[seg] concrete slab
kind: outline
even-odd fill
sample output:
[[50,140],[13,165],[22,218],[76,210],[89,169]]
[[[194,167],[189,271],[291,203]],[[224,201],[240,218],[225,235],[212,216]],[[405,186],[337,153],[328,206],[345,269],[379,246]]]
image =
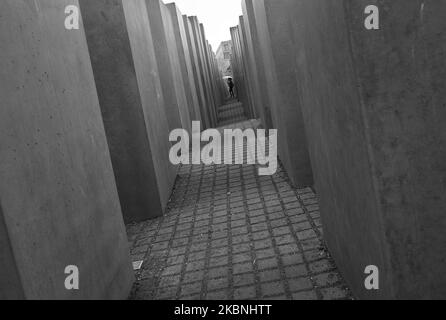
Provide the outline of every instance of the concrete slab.
[[[9,44],[0,50],[0,94],[2,98],[0,115],[0,299],[127,299],[134,278],[124,225],[97,94],[86,39],[81,21],[81,29],[69,31],[64,28],[64,13],[66,5],[80,5],[74,0],[44,0],[28,1],[6,0],[0,2],[0,42]],[[75,264],[79,270],[79,290],[66,290],[65,285],[65,267]]]
[[154,44],[150,32],[151,28],[148,20],[146,3],[141,0],[128,1],[116,0],[111,1],[103,0],[94,1],[82,0],[80,2],[101,107],[124,217],[126,222],[142,221],[162,215],[168,201],[176,175],[177,168],[171,166],[168,158],[169,152],[168,148],[169,128],[165,112],[165,105],[154,50]]
[[274,128],[278,128],[279,137],[278,142],[278,154],[294,186],[299,187],[313,186],[313,174],[307,144],[307,140],[301,107],[302,101],[298,89],[298,80],[295,71],[295,49],[293,43],[293,35],[289,30],[289,25],[294,23],[295,18],[286,15],[286,13],[296,0],[270,1],[259,0],[253,2],[253,13],[257,31],[258,46],[261,64],[265,70],[262,82],[266,85],[266,95],[271,112]]
[[240,30],[239,26],[230,29],[233,47],[232,45],[233,51],[231,63],[235,86],[235,91],[237,99],[242,103],[245,110],[245,113],[249,118],[254,119],[251,110],[250,101],[248,95],[248,82],[246,78],[245,67],[243,59],[243,49],[241,41]]
[[188,16],[184,15],[183,16],[184,27],[186,32],[187,37],[187,41],[191,56],[192,68],[195,84],[196,86],[201,115],[202,127],[206,129],[211,128],[210,120],[208,115],[205,90],[204,85],[204,80],[202,77],[202,68],[196,44],[195,34],[194,34],[191,21]]
[[182,77],[189,108],[190,118],[193,121],[201,121],[201,114],[197,91],[197,85],[193,74],[192,65],[192,58],[187,39],[187,37],[182,14],[174,3],[169,3],[167,6],[171,14],[175,37]]
[[197,17],[189,17],[191,25],[191,32],[193,33],[195,41],[195,48],[197,55],[198,61],[200,66],[201,76],[203,87],[203,91],[205,98],[205,102],[204,111],[208,120],[210,127],[215,127],[216,120],[213,115],[212,108],[212,95],[208,76],[208,72],[206,64],[203,43],[200,30],[199,23]]
[[207,41],[205,35],[203,24],[197,21],[198,25],[197,26],[197,30],[199,42],[200,47],[202,52],[202,56],[205,74],[206,84],[208,95],[208,107],[212,125],[215,127],[217,120],[217,115],[215,98],[212,79],[210,67],[208,47],[207,46]]
[[[220,99],[219,90],[218,92],[217,85],[217,81],[216,71],[215,67],[214,60],[215,55],[207,39],[205,42],[205,47],[207,51],[207,58],[209,69],[209,74],[213,100],[213,112],[215,119],[217,116],[217,110],[220,105],[222,105],[222,101]],[[204,27],[205,26],[201,25],[203,35],[205,36]]]
[[245,102],[249,109],[249,114],[252,119],[256,119],[259,118],[259,114],[257,111],[255,106],[256,100],[254,92],[255,80],[252,79],[252,74],[250,66],[251,62],[248,49],[248,44],[246,36],[245,23],[244,17],[240,15],[239,20],[239,30],[241,50],[242,58],[243,62],[244,70],[243,70],[246,94],[246,102]]
[[[446,187],[444,182],[446,150],[445,111],[446,95],[443,85],[446,74],[445,58],[446,54],[446,22],[442,13],[446,12],[446,3],[441,1],[416,2],[398,1],[381,1],[376,3],[382,12],[380,30],[367,30],[364,26],[364,10],[371,2],[366,0],[334,2],[315,0],[294,2],[287,12],[295,21],[292,31],[295,35],[296,61],[304,116],[318,191],[326,241],[337,264],[357,296],[364,299],[392,298],[405,299],[446,299],[446,232]],[[376,265],[380,271],[379,290],[366,290],[364,286],[364,271],[367,265]]]
[[253,85],[256,87],[255,94],[258,97],[255,104],[264,126],[268,129],[278,129],[273,127],[272,117],[267,92],[267,88],[265,79],[266,75],[260,52],[260,46],[253,5],[253,0],[242,0],[242,6],[245,25],[246,38],[248,43],[248,50],[251,62],[250,71],[252,74]]
[[185,91],[183,79],[181,75],[181,69],[172,19],[168,8],[159,0],[146,0],[151,30],[155,49],[156,59],[158,63],[158,68],[161,72],[159,74],[164,95],[165,107],[170,130],[180,129],[181,128],[191,132],[191,120],[188,106],[188,102]]

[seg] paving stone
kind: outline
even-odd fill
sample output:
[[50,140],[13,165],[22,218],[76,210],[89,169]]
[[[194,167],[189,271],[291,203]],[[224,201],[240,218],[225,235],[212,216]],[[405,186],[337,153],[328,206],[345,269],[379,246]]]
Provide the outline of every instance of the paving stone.
[[289,267],[285,267],[285,274],[287,278],[301,277],[304,276],[308,275],[308,271],[306,266],[303,264],[299,265],[291,266]]
[[[258,177],[255,166],[212,166],[191,165],[180,167],[177,182],[165,216],[154,220],[127,226],[132,257],[144,260],[143,269],[138,275],[131,298],[139,300],[146,299],[222,300],[235,299],[285,299],[290,298],[298,300],[311,299],[347,299],[351,297],[336,268],[328,257],[321,241],[321,224],[317,198],[311,189],[292,189],[282,169],[273,177]],[[301,202],[308,204],[303,209]]]
[[185,271],[188,272],[192,271],[196,271],[204,269],[205,265],[205,261],[203,260],[199,260],[201,261],[195,261],[187,263]]
[[204,271],[202,270],[200,271],[192,272],[184,274],[183,283],[190,283],[198,281],[202,281],[204,277]]
[[271,248],[273,247],[273,244],[271,239],[262,239],[264,240],[255,241],[254,244],[254,248],[257,250]]
[[268,226],[266,222],[261,222],[263,223],[258,223],[251,226],[251,228],[252,232],[256,232],[268,230]]
[[195,294],[191,295],[179,297],[181,298],[178,300],[191,301],[196,301],[201,299],[201,295],[199,294]]
[[249,261],[252,261],[252,257],[250,252],[245,252],[247,253],[235,254],[232,257],[232,261],[234,264],[241,263]]
[[268,230],[266,230],[264,231],[256,232],[252,234],[253,241],[254,240],[259,240],[266,239],[270,237],[272,237],[271,236]]
[[227,246],[225,247],[215,248],[211,249],[210,256],[213,258],[217,258],[219,257],[228,255],[228,248]]
[[249,242],[250,240],[248,235],[239,235],[241,236],[236,236],[232,238],[232,242],[235,246],[235,244],[240,244]]
[[289,266],[293,265],[300,264],[304,263],[304,259],[302,254],[293,254],[291,255],[286,255],[281,257],[283,265],[285,266]]
[[260,281],[263,282],[271,282],[276,280],[280,280],[281,278],[282,277],[279,269],[273,269],[271,270],[263,271],[259,273]]
[[278,267],[278,262],[277,258],[273,257],[273,258],[257,260],[257,265],[259,270],[272,269],[277,269]]
[[164,269],[163,273],[163,276],[167,276],[171,275],[180,274],[181,272],[181,265],[173,265],[175,266],[170,266]]
[[228,265],[229,261],[229,257],[228,256],[224,256],[222,257],[213,257],[210,259],[209,266],[212,267],[217,267],[224,266]]
[[197,283],[189,284],[183,284],[181,287],[181,296],[187,296],[200,293],[202,289],[202,285],[201,282],[195,282]]
[[239,288],[234,291],[234,298],[237,300],[245,300],[252,299],[256,298],[256,291],[255,286],[251,286],[249,287],[245,287]]
[[313,285],[309,278],[299,278],[297,279],[292,279],[288,281],[289,287],[291,292],[294,292],[301,291],[313,288]]
[[248,263],[238,264],[237,264],[233,266],[233,273],[236,274],[240,274],[250,272],[254,271],[253,270],[253,266],[251,262]]
[[185,257],[184,255],[179,255],[181,256],[175,256],[168,258],[167,263],[169,265],[175,265],[184,263]]
[[178,291],[177,287],[161,287],[157,290],[156,294],[155,299],[166,300],[173,299],[176,297],[177,289]]
[[297,236],[299,240],[308,240],[306,239],[316,238],[317,236],[316,232],[313,230],[304,230],[306,231],[297,232]]
[[294,293],[292,294],[293,300],[314,300],[318,299],[315,291],[304,291],[302,292]]
[[261,285],[261,289],[263,297],[273,296],[276,295],[283,294],[285,291],[282,282],[278,281],[277,282],[267,283]]
[[299,252],[300,252],[300,250],[297,244],[293,243],[289,243],[291,244],[287,244],[278,246],[278,248],[280,252],[282,255],[291,254],[295,254]]
[[251,285],[255,283],[256,281],[253,273],[246,273],[244,274],[238,275],[234,275],[233,278],[234,286],[238,287],[239,286]]
[[218,279],[209,279],[207,283],[207,289],[208,291],[212,291],[221,289],[228,288],[229,284],[229,282],[228,278],[220,278]]
[[329,270],[333,268],[333,267],[329,260],[325,259],[323,260],[317,261],[312,263],[309,265],[311,272],[316,273],[324,272]]
[[206,300],[228,300],[228,292],[225,290],[219,290],[221,291],[212,292],[208,292],[206,296]]
[[346,298],[348,297],[348,293],[343,288],[339,287],[331,287],[333,288],[329,288],[321,289],[321,293],[324,300],[347,299]]
[[213,278],[218,278],[227,277],[229,269],[227,268],[221,267],[219,268],[215,268],[209,269],[208,273],[208,277],[212,279]]
[[181,276],[179,273],[178,275],[168,276],[162,278],[159,283],[159,287],[175,287],[179,285],[181,280]]
[[339,282],[341,281],[339,274],[335,272],[329,272],[331,273],[326,273],[315,276],[313,276],[313,279],[318,287],[326,287],[335,285]]

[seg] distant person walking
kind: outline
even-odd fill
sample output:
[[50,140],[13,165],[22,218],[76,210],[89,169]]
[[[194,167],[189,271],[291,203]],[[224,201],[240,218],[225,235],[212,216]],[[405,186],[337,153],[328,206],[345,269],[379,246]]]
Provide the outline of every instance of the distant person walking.
[[229,78],[227,82],[228,82],[229,92],[231,98],[235,98],[234,90],[234,86],[235,86],[232,78]]

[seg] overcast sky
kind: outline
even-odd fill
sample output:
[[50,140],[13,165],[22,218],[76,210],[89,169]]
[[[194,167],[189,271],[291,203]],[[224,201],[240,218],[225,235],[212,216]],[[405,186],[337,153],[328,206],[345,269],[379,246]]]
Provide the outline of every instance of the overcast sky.
[[204,24],[206,36],[215,52],[222,41],[230,40],[231,38],[229,28],[238,25],[239,16],[242,15],[241,0],[164,0],[165,3],[175,2],[182,13],[191,16],[197,16],[200,22]]

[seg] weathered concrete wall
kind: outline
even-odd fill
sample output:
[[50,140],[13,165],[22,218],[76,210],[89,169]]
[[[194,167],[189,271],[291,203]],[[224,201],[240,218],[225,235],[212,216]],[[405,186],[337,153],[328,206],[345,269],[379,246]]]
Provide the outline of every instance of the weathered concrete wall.
[[195,42],[195,50],[197,55],[197,59],[200,67],[201,80],[203,87],[203,91],[205,98],[204,114],[205,114],[208,120],[210,127],[215,127],[216,123],[216,120],[213,114],[212,107],[213,109],[212,99],[212,95],[210,87],[210,83],[206,66],[203,44],[199,24],[197,17],[189,17],[190,22],[191,26],[190,30],[193,35]]
[[128,31],[133,54],[133,58],[140,91],[144,117],[149,138],[150,145],[152,152],[153,170],[154,168],[162,209],[164,211],[168,203],[177,174],[177,168],[171,164],[169,158],[170,144],[167,143],[170,131],[166,114],[166,106],[159,75],[153,42],[152,33],[147,31],[149,24],[146,3],[142,0],[123,1]]
[[192,60],[188,42],[182,14],[174,3],[169,3],[167,6],[171,14],[179,60],[186,96],[187,97],[190,115],[190,119],[194,121],[201,121],[200,105],[199,104],[197,90],[192,68]]
[[208,47],[207,46],[207,42],[204,31],[204,26],[197,21],[197,30],[200,48],[201,48],[203,62],[205,74],[206,84],[208,95],[208,107],[212,124],[215,128],[217,122],[216,107],[217,109],[215,98],[212,77],[210,68]]
[[94,1],[80,0],[81,9],[85,24],[86,33],[101,107],[124,217],[126,222],[142,221],[151,218],[161,216],[169,198],[176,175],[176,168],[169,165],[167,143],[169,135],[169,129],[165,113],[169,111],[164,102],[159,75],[156,63],[145,1],[100,0]]
[[[218,107],[223,103],[221,95],[220,97],[220,92],[218,88],[218,81],[221,81],[221,77],[218,76],[219,72],[218,67],[216,69],[215,61],[216,63],[216,57],[211,45],[210,45],[208,40],[206,40],[206,45],[208,53],[208,57],[210,73],[211,80],[214,100],[214,111],[215,115],[216,115]],[[203,34],[204,32],[204,26],[203,28]]]
[[268,129],[278,129],[273,127],[272,117],[267,92],[266,81],[265,83],[266,73],[262,60],[258,33],[253,5],[253,0],[243,0],[242,5],[245,27],[246,37],[248,44],[248,50],[251,62],[250,65],[250,72],[252,75],[253,84],[256,88],[254,93],[257,97],[255,104],[263,124]]
[[[6,0],[0,2],[0,43],[6,44],[0,51],[0,94],[2,98],[0,115],[0,298],[53,299],[126,299],[133,281],[133,274],[126,235],[97,95],[83,26],[80,30],[69,31],[64,28],[65,10],[66,5],[79,5],[75,0],[38,0],[31,2],[23,0]],[[80,291],[65,290],[65,269],[69,264],[78,266],[80,273]]]
[[248,86],[249,84],[246,77],[246,71],[243,59],[243,51],[241,35],[240,26],[230,28],[233,47],[233,52],[231,62],[234,79],[235,87],[235,92],[238,100],[242,102],[246,117],[254,118],[251,109]]
[[202,67],[199,59],[199,54],[197,49],[195,36],[193,31],[191,19],[190,20],[188,16],[184,15],[183,16],[184,27],[186,32],[188,48],[189,48],[191,56],[192,68],[200,109],[201,118],[204,129],[211,128],[210,120],[206,106],[207,106],[205,89],[204,86],[204,80],[202,76]]
[[245,21],[243,16],[240,16],[239,21],[239,32],[241,49],[244,79],[246,94],[246,101],[243,101],[243,103],[248,105],[250,118],[257,119],[259,115],[255,107],[256,99],[254,92],[255,80],[252,79],[253,75],[250,67],[251,61],[249,55],[247,37],[246,39]]
[[167,7],[159,0],[146,0],[151,29],[155,48],[156,58],[158,65],[158,69],[163,71],[159,74],[164,95],[165,107],[170,129],[171,130],[182,128],[190,132],[191,128],[191,121],[189,111],[188,103],[185,92],[176,42],[171,16]]
[[[293,19],[292,31],[295,35],[295,55],[304,116],[320,202],[326,241],[335,260],[358,297],[363,298],[446,298],[446,262],[444,254],[446,249],[446,195],[445,184],[446,132],[443,127],[446,120],[446,93],[444,89],[446,44],[446,22],[442,13],[446,12],[446,3],[441,1],[354,1],[330,2],[322,0],[293,2],[284,14]],[[364,26],[364,8],[374,3],[381,9],[380,30],[366,30]],[[380,291],[366,291],[364,287],[364,268],[370,264],[380,268]]]
[[17,267],[11,242],[9,238],[8,229],[5,221],[5,217],[0,202],[0,265],[1,269],[0,274],[0,300],[7,300],[5,299],[15,300],[24,299],[25,297],[24,289],[21,282],[19,271]]
[[221,94],[220,88],[220,84],[223,80],[220,72],[218,68],[218,65],[215,53],[213,51],[212,46],[208,43],[210,42],[206,41],[208,50],[209,58],[209,63],[210,67],[212,84],[213,88],[214,104],[214,113],[217,117],[218,107],[224,104],[223,97]]
[[265,69],[263,81],[265,85],[266,95],[273,119],[273,127],[278,129],[278,154],[294,186],[298,187],[313,186],[313,177],[301,107],[301,96],[297,90],[298,84],[297,76],[295,72],[295,53],[290,25],[294,23],[295,18],[286,15],[287,10],[297,2],[293,0],[270,1],[258,0],[253,2],[253,15],[256,25],[260,63]]
[[[232,53],[230,62],[232,70],[233,80],[239,79],[243,76],[240,73],[240,67],[239,58],[240,54],[239,50],[238,27],[231,27],[230,29],[232,48]],[[237,97],[240,101],[242,101],[241,97],[243,94],[242,86],[243,88],[243,82],[241,81],[236,83],[238,84],[233,88]]]

